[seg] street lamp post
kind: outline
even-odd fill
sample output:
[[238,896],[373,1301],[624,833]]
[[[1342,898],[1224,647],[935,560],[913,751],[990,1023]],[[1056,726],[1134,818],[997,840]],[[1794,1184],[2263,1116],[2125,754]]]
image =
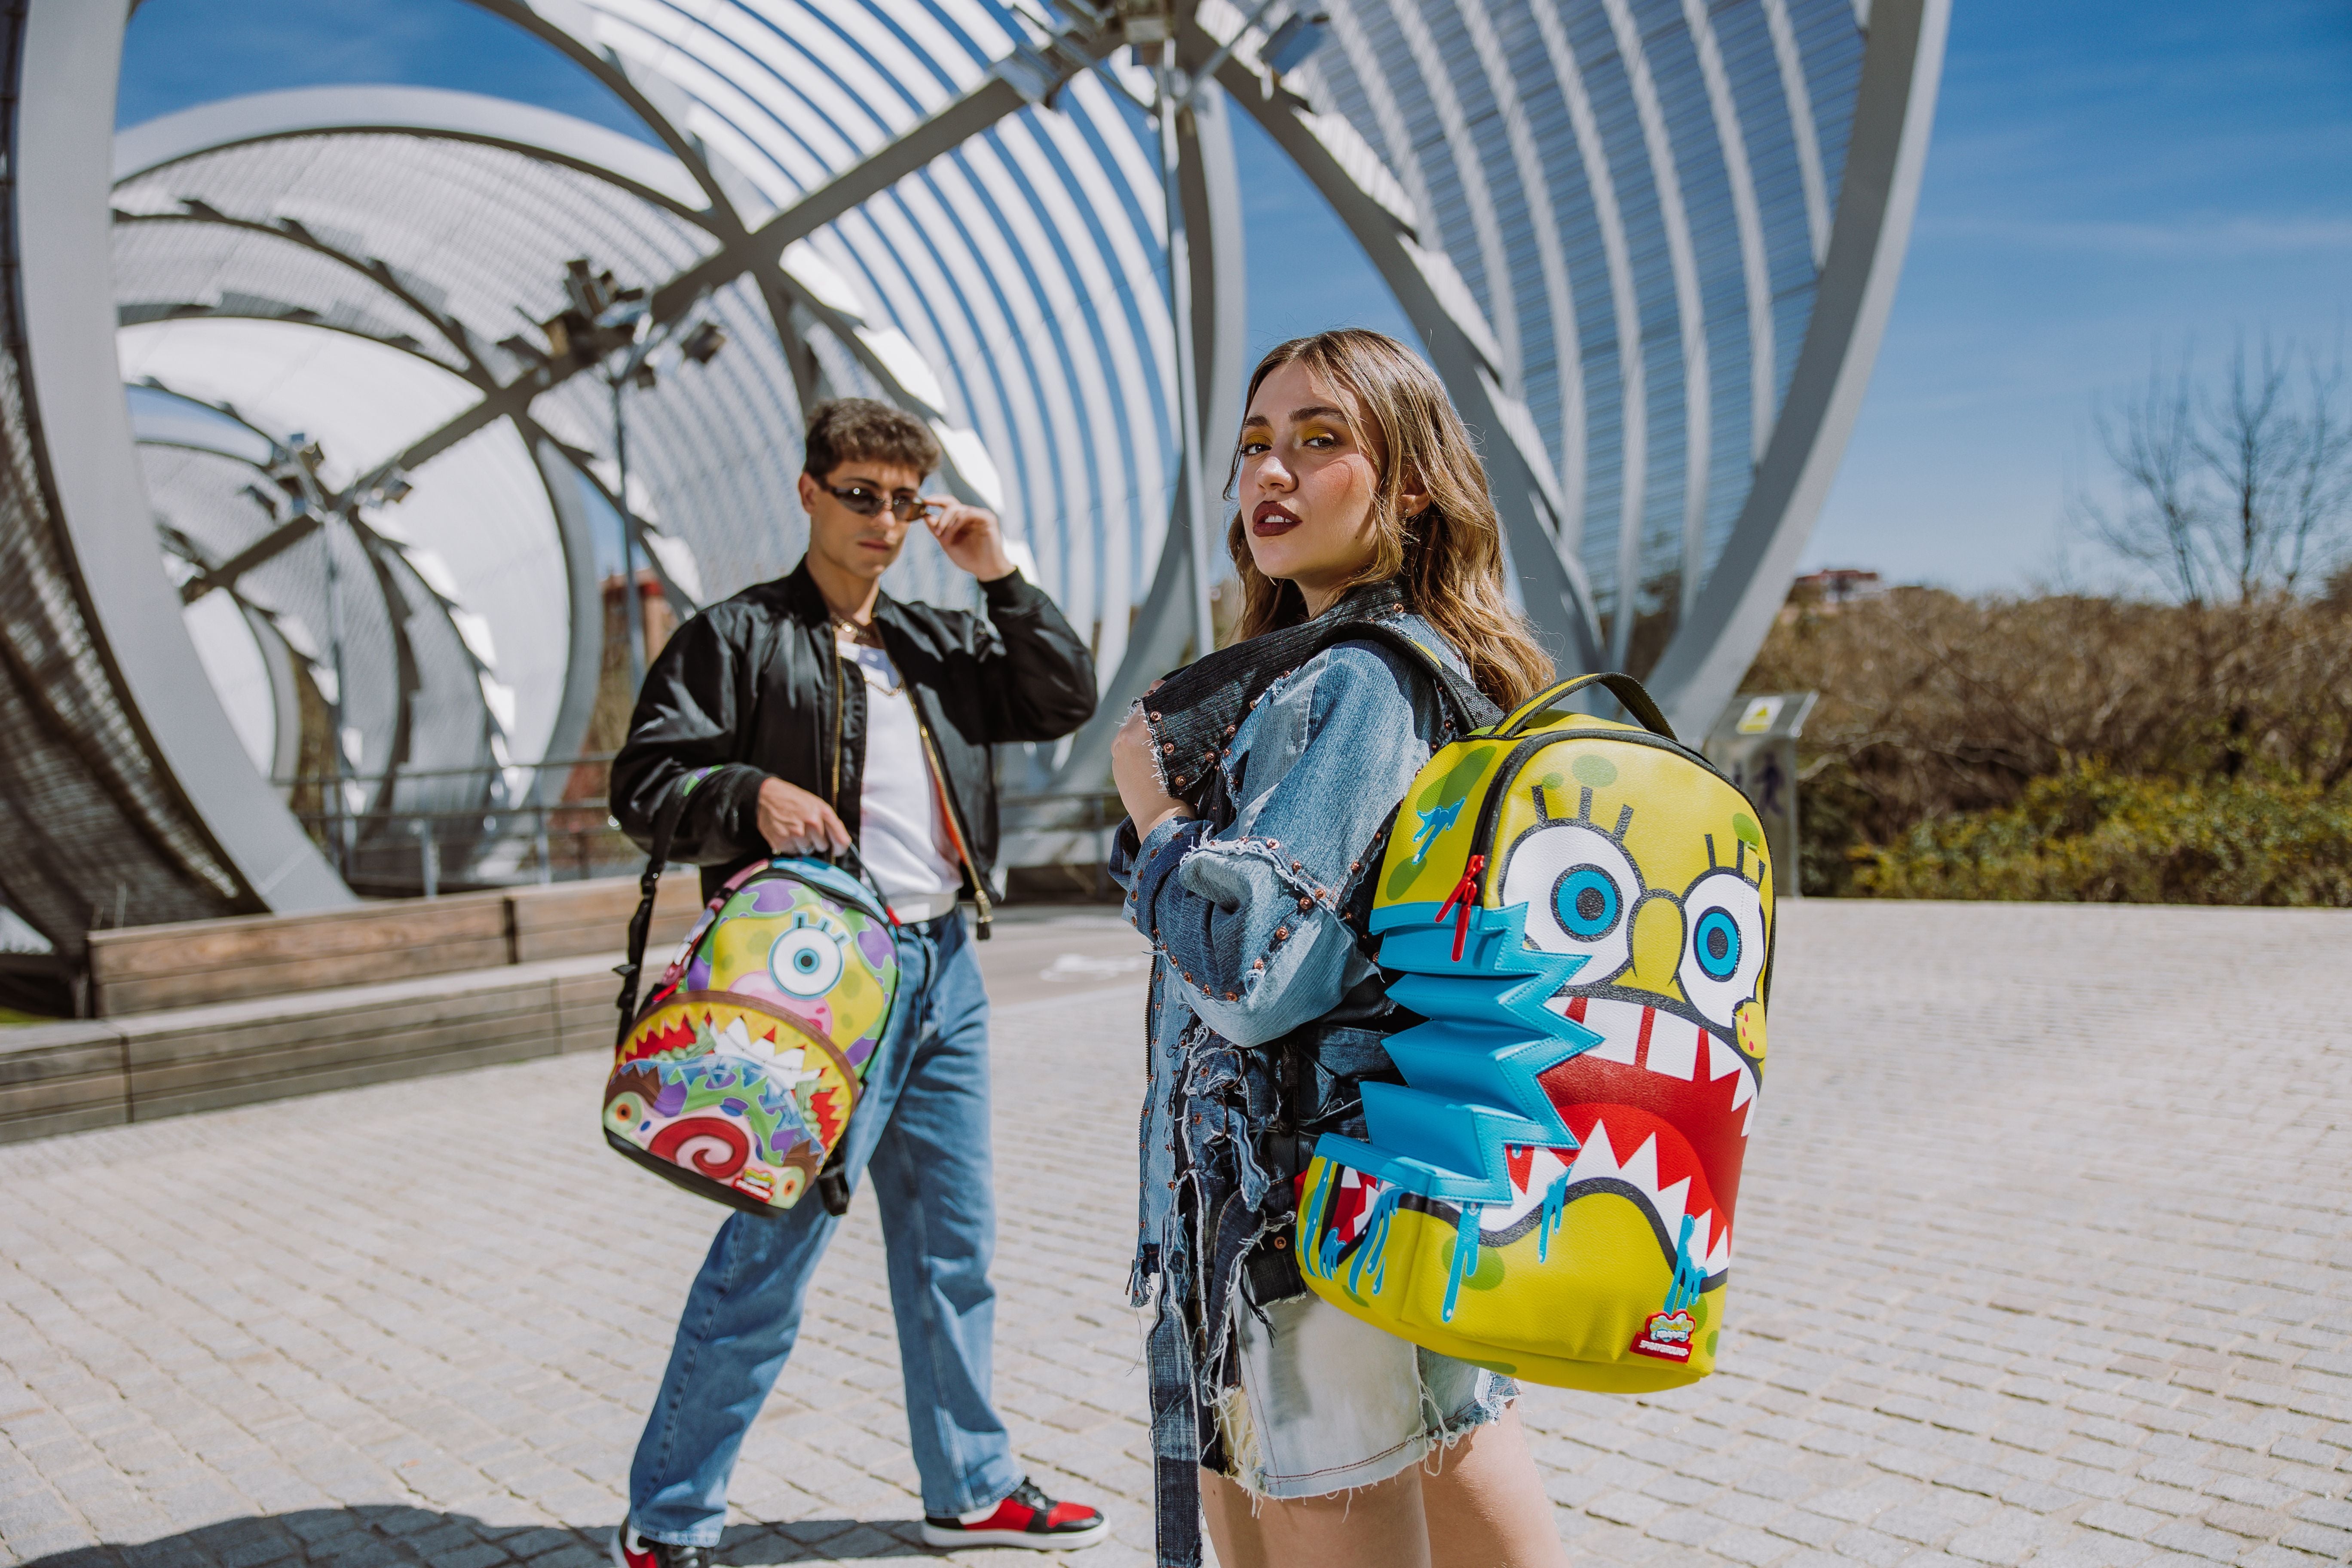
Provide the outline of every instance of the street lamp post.
[[1181,494],[1185,498],[1183,522],[1187,531],[1192,590],[1194,658],[1205,657],[1216,647],[1210,589],[1209,510],[1202,458],[1191,261],[1181,188],[1181,149],[1179,129],[1180,115],[1189,111],[1186,95],[1180,94],[1173,26],[1160,41],[1156,99],[1164,191],[1167,262],[1176,374]]
[[620,531],[622,595],[629,673],[629,690],[634,694],[642,689],[645,673],[644,611],[637,583],[634,519],[628,497],[628,459],[624,396],[631,379],[642,369],[650,342],[639,342],[620,370],[609,374],[617,484],[616,509]]
[[355,838],[348,795],[351,769],[344,721],[347,681],[343,610],[334,525],[341,517],[342,506],[329,501],[317,476],[324,456],[320,445],[299,431],[288,437],[289,454],[279,481],[291,490],[297,510],[315,518],[320,542],[324,574],[329,657],[333,689],[327,701],[331,763],[327,822],[339,871],[349,880]]
[[[1177,62],[1177,30],[1188,8],[1183,0],[1122,0],[1119,9],[1125,37],[1139,59],[1146,46],[1158,43],[1153,114],[1158,125],[1165,208],[1169,296],[1174,340],[1181,492],[1185,499],[1181,521],[1188,533],[1196,658],[1213,650],[1211,517],[1203,458],[1190,241],[1182,192],[1182,125],[1199,94],[1213,89],[1213,78],[1248,31],[1258,26],[1281,0],[1259,0],[1233,35],[1187,81]],[[1274,31],[1265,46],[1262,61],[1276,77],[1296,68],[1319,45],[1328,13],[1298,9]]]
[[[629,499],[625,393],[631,384],[649,390],[657,381],[651,355],[676,337],[683,358],[705,365],[729,341],[725,330],[709,319],[688,328],[688,314],[679,315],[665,327],[656,327],[645,289],[618,287],[612,271],[593,272],[585,258],[568,261],[562,286],[570,307],[541,324],[550,361],[568,360],[581,367],[601,364],[611,397],[616,486],[614,499],[620,531],[621,580],[630,691],[642,689],[646,662],[643,607],[637,584],[635,523]],[[616,364],[611,357],[625,350]]]

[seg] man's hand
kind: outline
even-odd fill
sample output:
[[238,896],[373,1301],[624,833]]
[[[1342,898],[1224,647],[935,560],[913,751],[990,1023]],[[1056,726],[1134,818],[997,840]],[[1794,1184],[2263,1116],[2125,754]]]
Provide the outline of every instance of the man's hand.
[[925,519],[940,546],[953,564],[982,582],[995,581],[1013,572],[1015,566],[1004,549],[999,519],[987,510],[956,501],[951,497],[924,497],[925,501],[937,509]]
[[757,801],[757,824],[760,834],[778,854],[821,854],[847,848],[852,840],[834,809],[821,798],[781,779],[770,776],[761,785]]
[[1114,783],[1140,840],[1171,817],[1192,815],[1183,802],[1169,795],[1160,783],[1150,731],[1141,712],[1131,712],[1114,738],[1112,755]]

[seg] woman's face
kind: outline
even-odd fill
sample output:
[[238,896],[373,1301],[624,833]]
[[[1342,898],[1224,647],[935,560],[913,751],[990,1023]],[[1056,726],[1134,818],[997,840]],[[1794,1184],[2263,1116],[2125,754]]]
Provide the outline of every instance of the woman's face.
[[1374,513],[1381,465],[1376,441],[1353,397],[1328,384],[1302,363],[1292,362],[1272,371],[1257,387],[1241,429],[1237,500],[1251,553],[1257,569],[1267,577],[1297,584],[1311,614],[1320,613],[1372,558],[1378,539]]

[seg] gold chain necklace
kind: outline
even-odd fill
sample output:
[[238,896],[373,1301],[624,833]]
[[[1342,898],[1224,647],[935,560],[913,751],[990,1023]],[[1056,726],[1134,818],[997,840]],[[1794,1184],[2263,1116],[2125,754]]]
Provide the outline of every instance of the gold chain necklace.
[[[849,633],[852,646],[880,650],[883,647],[877,629],[869,623],[863,625],[832,614],[828,611],[837,646],[844,631]],[[886,695],[895,696],[903,689],[904,681],[893,661],[888,661],[886,651],[885,659],[889,679],[882,688]],[[862,670],[872,668],[864,659],[853,658]]]

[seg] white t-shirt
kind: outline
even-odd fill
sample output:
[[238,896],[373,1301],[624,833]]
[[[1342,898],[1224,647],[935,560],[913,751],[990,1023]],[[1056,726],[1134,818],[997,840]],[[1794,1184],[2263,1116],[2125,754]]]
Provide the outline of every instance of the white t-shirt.
[[926,756],[911,698],[884,649],[844,641],[841,652],[854,659],[866,682],[866,721],[858,852],[886,896],[915,899],[954,894],[962,880],[943,807]]

